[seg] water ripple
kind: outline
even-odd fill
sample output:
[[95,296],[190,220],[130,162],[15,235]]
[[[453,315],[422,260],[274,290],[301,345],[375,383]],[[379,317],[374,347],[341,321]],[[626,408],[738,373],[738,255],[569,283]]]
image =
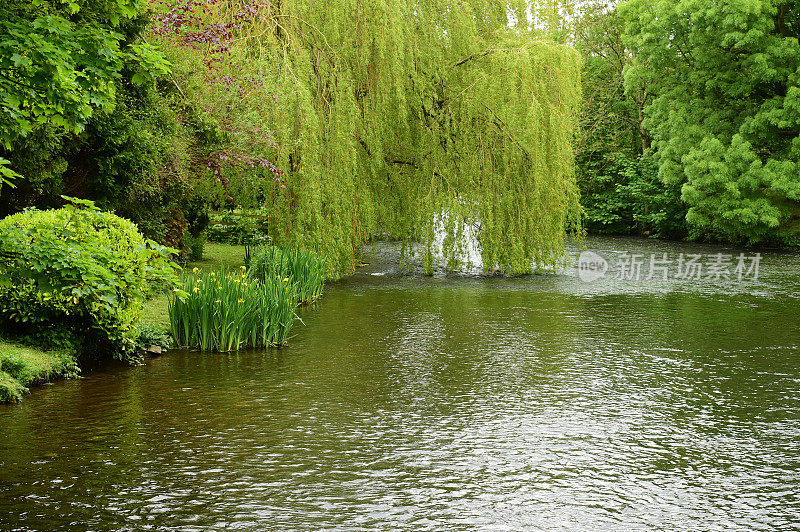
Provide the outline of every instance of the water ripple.
[[800,530],[800,328],[800,299],[784,295],[797,289],[798,268],[769,296],[701,290],[629,290],[602,285],[593,292],[558,277],[511,279],[429,279],[397,275],[363,276],[330,286],[288,349],[223,355],[174,352],[136,368],[107,368],[78,381],[62,382],[36,391],[17,407],[0,407],[0,530],[307,530]]

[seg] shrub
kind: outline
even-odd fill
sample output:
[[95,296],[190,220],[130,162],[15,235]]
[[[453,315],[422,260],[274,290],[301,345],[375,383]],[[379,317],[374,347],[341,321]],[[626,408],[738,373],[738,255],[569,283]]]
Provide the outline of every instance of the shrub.
[[687,231],[685,221],[686,207],[680,200],[680,186],[665,185],[659,178],[657,165],[647,157],[630,158],[621,154],[610,154],[604,165],[597,164],[591,168],[585,168],[579,181],[582,197],[582,202],[586,215],[585,225],[590,232],[604,234],[637,234],[662,238],[680,238],[686,236]]
[[186,236],[187,245],[189,250],[188,255],[188,259],[191,261],[199,261],[203,258],[206,240],[206,234],[201,234],[196,237],[189,235]]
[[49,211],[27,210],[0,220],[0,318],[6,322],[14,322],[15,332],[35,337],[39,329],[61,331],[85,347],[91,342],[102,352],[122,359],[133,357],[137,323],[140,317],[144,299],[159,289],[174,288],[176,282],[175,265],[167,258],[170,250],[143,238],[132,223],[113,214],[99,211],[92,202],[67,198],[75,204]]
[[298,286],[300,302],[311,303],[321,295],[324,283],[325,262],[313,253],[304,249],[288,250],[282,250],[275,246],[262,246],[253,251],[249,263],[248,276],[253,279],[263,279],[271,277],[288,278]]
[[267,277],[263,279],[248,279],[243,266],[241,273],[213,272],[186,276],[182,288],[185,294],[173,295],[170,300],[169,313],[172,335],[179,346],[204,350],[231,351],[247,347],[257,348],[284,344],[287,340],[291,326],[296,316],[294,311],[298,303],[298,286],[288,278]]
[[248,245],[263,239],[267,234],[266,217],[257,210],[250,210],[244,211],[238,210],[219,213],[211,213],[210,220],[207,230],[209,241],[213,242],[240,245]]

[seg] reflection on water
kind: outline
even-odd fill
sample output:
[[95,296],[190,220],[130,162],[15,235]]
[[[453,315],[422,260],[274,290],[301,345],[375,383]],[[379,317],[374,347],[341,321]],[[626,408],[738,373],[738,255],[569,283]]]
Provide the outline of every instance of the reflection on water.
[[[317,307],[306,312],[289,349],[221,355],[174,352],[136,368],[107,368],[81,379],[36,389],[20,406],[0,407],[0,530],[9,529],[344,529],[521,530],[525,529],[628,530],[794,530],[800,522],[800,296],[800,257],[788,254],[764,254],[759,282],[745,284],[582,282],[572,273],[521,278],[430,278],[397,274],[395,263],[377,260],[351,279],[330,285]],[[684,251],[692,246],[623,239],[595,239],[588,246],[608,252]]]

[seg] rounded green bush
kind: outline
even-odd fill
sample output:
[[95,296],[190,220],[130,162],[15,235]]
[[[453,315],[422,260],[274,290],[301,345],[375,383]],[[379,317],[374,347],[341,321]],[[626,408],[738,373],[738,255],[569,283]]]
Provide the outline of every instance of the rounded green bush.
[[67,332],[80,344],[89,338],[101,344],[102,350],[118,358],[131,358],[134,354],[137,324],[141,315],[144,300],[155,291],[176,286],[176,267],[168,255],[170,250],[144,238],[133,223],[111,213],[98,211],[92,202],[67,198],[75,204],[49,211],[27,210],[10,216],[0,221],[0,318],[6,322],[13,322],[18,332],[28,332],[34,335],[40,330],[55,329]]

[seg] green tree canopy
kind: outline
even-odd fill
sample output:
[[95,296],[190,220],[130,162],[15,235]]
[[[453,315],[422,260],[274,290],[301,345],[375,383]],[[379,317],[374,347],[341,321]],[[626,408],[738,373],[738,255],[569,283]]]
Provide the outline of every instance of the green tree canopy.
[[[9,150],[18,138],[26,136],[39,126],[46,125],[77,133],[83,130],[88,120],[97,109],[108,110],[114,106],[117,82],[124,65],[137,66],[135,81],[143,81],[154,72],[164,72],[166,67],[161,55],[145,43],[126,43],[125,22],[138,16],[142,6],[140,0],[97,1],[93,0],[43,0],[29,1],[9,0],[0,19],[0,145]],[[1,159],[0,170],[8,163]]]
[[628,45],[637,53],[636,63],[626,71],[626,84],[646,88],[655,96],[646,111],[646,126],[654,140],[661,178],[668,184],[683,184],[682,197],[689,207],[687,222],[699,231],[736,242],[752,243],[778,241],[792,245],[800,243],[800,47],[800,8],[796,2],[769,0],[732,0],[718,3],[705,0],[630,0],[619,7],[627,22]]
[[17,136],[27,134],[38,125],[46,123],[78,132],[82,130],[95,109],[108,109],[113,106],[117,79],[126,61],[141,66],[135,81],[142,81],[153,72],[164,72],[166,65],[159,54],[147,44],[126,43],[120,27],[124,19],[132,19],[140,14],[140,0],[116,0],[112,2],[40,1],[18,2],[5,12],[0,24],[0,140],[8,149]]
[[664,185],[658,177],[658,168],[652,160],[649,135],[643,126],[644,108],[651,97],[647,87],[630,84],[625,88],[624,73],[627,66],[636,62],[636,57],[624,41],[624,22],[615,6],[604,0],[589,0],[580,3],[565,33],[583,56],[582,81],[583,99],[579,141],[576,147],[576,170],[587,231],[598,233],[633,234],[672,238],[684,236],[686,208],[680,198],[680,185]]
[[[277,244],[301,244],[319,250],[336,273],[353,270],[357,246],[377,233],[432,243],[436,216],[446,212],[451,237],[457,237],[464,223],[481,223],[480,240],[485,265],[512,272],[529,272],[534,259],[540,266],[560,259],[566,230],[577,228],[579,210],[572,151],[580,91],[580,58],[573,48],[540,39],[541,35],[527,26],[527,4],[485,0],[456,1],[348,0],[338,1],[286,0],[264,7],[255,27],[236,37],[230,64],[218,67],[236,80],[258,79],[259,86],[232,92],[227,100],[210,90],[207,105],[235,109],[238,117],[264,116],[279,148],[273,160],[285,175],[280,187],[267,170],[259,181],[251,171],[229,181],[234,199],[248,194],[270,211],[270,231]],[[185,49],[174,49],[166,37],[161,41],[176,64],[187,57]],[[216,21],[223,22],[235,12],[211,6]],[[456,257],[459,239],[448,239],[447,257]],[[200,56],[189,72],[203,72]]]

